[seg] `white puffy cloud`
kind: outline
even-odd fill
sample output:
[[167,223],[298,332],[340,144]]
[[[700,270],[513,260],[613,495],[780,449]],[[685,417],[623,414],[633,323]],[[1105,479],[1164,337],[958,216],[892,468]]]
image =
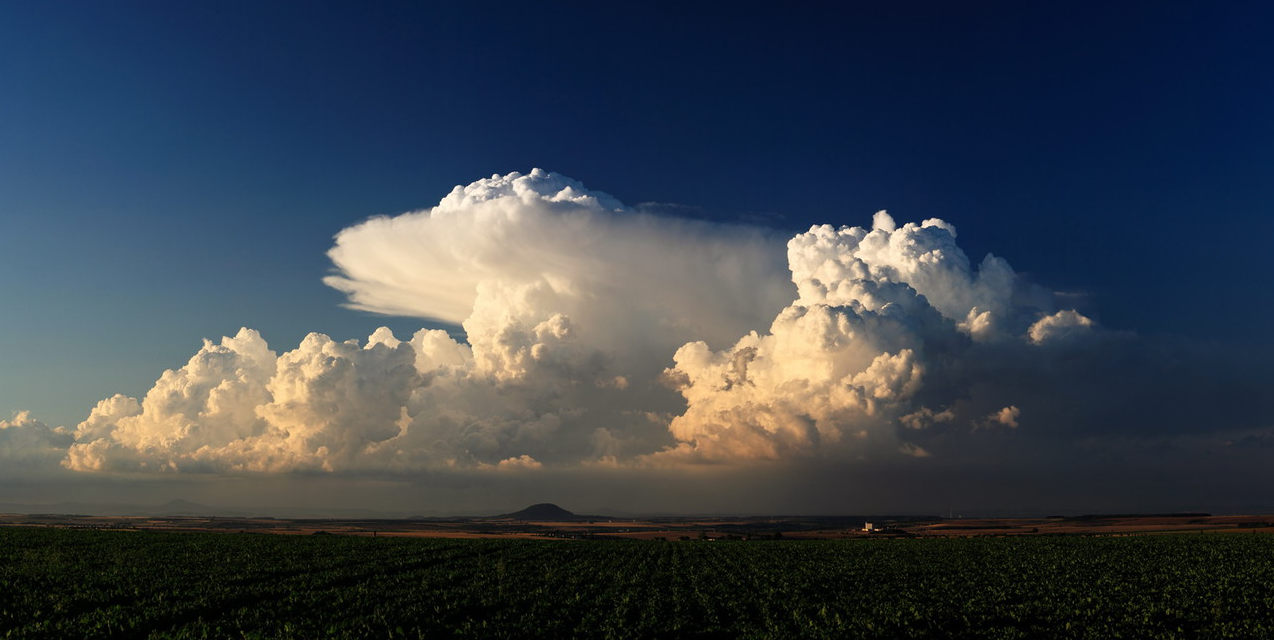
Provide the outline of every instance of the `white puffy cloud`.
[[119,395],[101,402],[76,430],[76,443],[71,447],[65,464],[75,470],[186,470],[231,469],[262,471],[307,468],[331,469],[361,453],[368,444],[394,436],[401,408],[418,382],[414,348],[397,343],[387,331],[378,332],[363,348],[353,341],[338,343],[320,334],[309,334],[297,349],[277,357],[258,333],[246,328],[216,344],[209,341],[182,367],[165,372],[141,401]]
[[1036,344],[1044,344],[1071,341],[1090,334],[1094,327],[1094,322],[1090,319],[1073,310],[1064,310],[1053,314],[1044,316],[1030,326],[1028,330],[1030,341]]
[[903,348],[891,353],[869,340],[856,339],[872,319],[845,309],[792,307],[776,320],[769,335],[750,334],[729,351],[711,352],[703,342],[686,345],[674,357],[676,365],[665,377],[680,390],[689,405],[685,412],[673,419],[669,429],[682,445],[669,454],[697,459],[735,460],[752,458],[775,459],[835,446],[847,435],[866,428],[885,429],[921,384],[925,369],[912,349]]
[[[1034,312],[1032,307],[1023,308],[1014,299],[1025,289],[1006,260],[988,254],[976,269],[956,243],[956,227],[938,218],[899,226],[885,210],[875,213],[872,228],[816,226],[792,239],[788,245],[789,265],[800,295],[796,303],[842,305],[854,302],[873,312],[889,304],[902,304],[909,310],[921,305],[931,307],[975,339],[987,339],[1018,330],[1022,316]],[[915,293],[925,298],[916,301]]]
[[67,466],[77,470],[106,470],[122,465],[148,470],[173,467],[178,459],[197,459],[224,443],[261,434],[266,427],[257,415],[257,408],[270,400],[266,384],[275,371],[275,355],[255,331],[243,329],[234,337],[223,338],[219,345],[206,340],[203,346],[183,367],[165,372],[140,403],[131,398],[120,396],[101,401],[87,419],[77,427],[76,442],[68,455]]
[[[656,456],[696,460],[774,459],[798,455],[860,455],[873,451],[895,451],[922,458],[931,453],[906,439],[933,425],[961,423],[969,430],[992,424],[1016,428],[1019,409],[1011,405],[986,418],[964,418],[950,407],[967,401],[976,385],[986,385],[987,379],[961,379],[953,372],[973,357],[976,342],[996,342],[1028,359],[1037,326],[1025,324],[1041,310],[1015,302],[1023,287],[1006,261],[989,255],[976,270],[955,242],[955,227],[938,219],[900,225],[883,210],[873,217],[873,228],[816,226],[788,242],[789,265],[799,297],[776,317],[767,334],[749,333],[731,348],[714,352],[704,343],[691,343],[678,350],[664,378],[682,393],[689,407],[669,425],[679,445]],[[934,374],[942,383],[929,386],[925,399],[917,396]],[[1074,311],[1049,318],[1079,318],[1092,324]]]
[[17,472],[26,473],[41,471],[56,470],[59,459],[63,456],[72,438],[70,431],[61,427],[54,428],[35,418],[27,411],[17,412],[10,420],[0,420],[0,474],[6,475]]
[[977,364],[979,348],[993,349],[1005,362],[1030,363],[1045,344],[1080,330],[1095,331],[1091,321],[1072,311],[1055,313],[1032,297],[1005,261],[989,255],[975,268],[957,245],[955,227],[939,219],[899,225],[884,211],[875,214],[872,228],[816,226],[787,242],[787,270],[782,267],[782,240],[759,229],[657,217],[637,212],[568,178],[538,170],[492,177],[456,189],[431,210],[369,220],[339,233],[330,255],[339,271],[325,282],[346,293],[353,308],[462,324],[465,342],[437,329],[402,338],[382,327],[361,343],[311,333],[293,350],[277,353],[250,328],[203,346],[184,366],[165,372],[141,400],[120,395],[102,401],[75,430],[62,464],[76,471],[173,472],[228,471],[414,472],[427,468],[519,473],[562,466],[607,467],[785,460],[794,458],[939,457],[950,445],[934,439],[991,425],[1017,428],[1020,404]]
[[362,346],[355,340],[337,342],[322,334],[309,334],[296,349],[275,355],[258,333],[247,328],[216,343],[209,341],[182,367],[165,372],[141,401],[120,395],[102,401],[77,428],[63,464],[77,471],[176,472],[222,471],[267,472],[302,470],[347,471],[408,471],[431,468],[533,469],[546,462],[578,461],[648,449],[667,434],[644,413],[625,409],[626,385],[578,369],[568,356],[574,347],[569,327],[551,322],[529,333],[519,347],[505,352],[519,356],[496,366],[481,362],[465,347],[438,330],[421,330],[411,340],[399,341],[387,328],[378,329]]

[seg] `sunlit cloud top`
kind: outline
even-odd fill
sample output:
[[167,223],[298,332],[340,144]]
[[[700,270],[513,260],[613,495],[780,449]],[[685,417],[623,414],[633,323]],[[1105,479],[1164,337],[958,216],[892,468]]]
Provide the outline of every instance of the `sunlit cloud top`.
[[[809,458],[845,461],[935,456],[975,431],[1030,429],[1032,416],[992,374],[961,379],[984,342],[1021,366],[1046,366],[1050,342],[1101,329],[1074,310],[1054,311],[1048,296],[1020,282],[1006,261],[989,255],[975,268],[958,246],[954,226],[937,218],[901,225],[883,211],[872,216],[870,228],[817,226],[786,241],[787,268],[782,268],[783,239],[761,229],[640,214],[569,178],[538,170],[488,178],[455,189],[431,210],[369,220],[340,233],[330,254],[338,273],[325,279],[361,310],[461,323],[468,340],[427,329],[401,339],[383,327],[362,343],[312,334],[293,350],[278,354],[251,328],[203,346],[183,367],[165,372],[145,396],[104,399],[77,428],[60,464],[78,472],[176,473],[203,472],[275,473],[292,471],[406,473],[434,468],[529,474],[556,467],[670,467],[709,463],[739,465]],[[62,436],[49,432],[40,453]]]

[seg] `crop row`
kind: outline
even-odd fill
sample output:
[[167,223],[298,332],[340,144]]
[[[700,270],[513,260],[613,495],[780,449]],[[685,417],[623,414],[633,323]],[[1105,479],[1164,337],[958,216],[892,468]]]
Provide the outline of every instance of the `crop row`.
[[587,637],[610,638],[680,637],[835,638],[978,637],[995,638],[1080,637],[1274,637],[1274,535],[1192,535],[1113,538],[1049,537],[840,541],[698,542],[470,540],[162,533],[0,528],[0,637],[273,638],[352,637]]

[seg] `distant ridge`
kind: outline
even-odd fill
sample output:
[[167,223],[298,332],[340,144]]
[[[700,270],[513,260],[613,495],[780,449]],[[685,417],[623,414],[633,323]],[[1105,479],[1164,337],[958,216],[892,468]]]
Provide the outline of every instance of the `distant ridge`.
[[[120,503],[95,503],[65,502],[37,504],[0,503],[0,513],[36,515],[46,514],[106,516],[111,517],[282,517],[287,518],[386,519],[407,518],[411,513],[350,508],[262,507],[243,508],[210,506],[179,499],[159,505]],[[447,514],[421,514],[421,517],[437,516],[457,517]]]
[[216,515],[219,511],[205,505],[181,499],[175,499],[149,510],[145,515],[169,516],[207,516]]
[[579,516],[554,504],[548,503],[538,503],[516,512],[498,515],[494,518],[504,519],[549,521],[584,519],[584,516]]
[[1049,516],[1049,518],[1054,518],[1070,520],[1091,520],[1125,518],[1170,518],[1193,517],[1211,517],[1212,513],[1202,512],[1167,512],[1163,513],[1122,513],[1100,514],[1087,514],[1076,516]]

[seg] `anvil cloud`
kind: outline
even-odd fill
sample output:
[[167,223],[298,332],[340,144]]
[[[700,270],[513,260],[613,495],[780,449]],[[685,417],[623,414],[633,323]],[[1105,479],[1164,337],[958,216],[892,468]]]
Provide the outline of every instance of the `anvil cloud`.
[[[811,459],[845,462],[939,455],[975,432],[1030,430],[1033,418],[994,373],[969,364],[989,349],[1016,366],[1043,366],[1060,350],[1084,349],[1105,334],[1094,322],[1073,310],[1054,310],[1049,292],[1023,283],[1004,260],[988,255],[975,268],[957,244],[955,226],[938,219],[900,225],[886,212],[876,212],[870,228],[817,226],[788,240],[783,268],[783,238],[761,229],[645,215],[563,176],[538,170],[493,176],[456,189],[430,210],[368,220],[340,233],[330,253],[337,272],[326,279],[357,309],[462,324],[466,341],[434,329],[401,338],[382,328],[360,344],[311,333],[296,349],[278,354],[251,328],[204,345],[184,366],[166,372],[142,399],[119,395],[103,400],[71,433],[40,432],[41,461],[58,441],[69,445],[59,464],[79,472],[411,472],[454,468],[496,473],[537,473],[547,468],[656,467]],[[35,429],[26,416],[5,429]]]

